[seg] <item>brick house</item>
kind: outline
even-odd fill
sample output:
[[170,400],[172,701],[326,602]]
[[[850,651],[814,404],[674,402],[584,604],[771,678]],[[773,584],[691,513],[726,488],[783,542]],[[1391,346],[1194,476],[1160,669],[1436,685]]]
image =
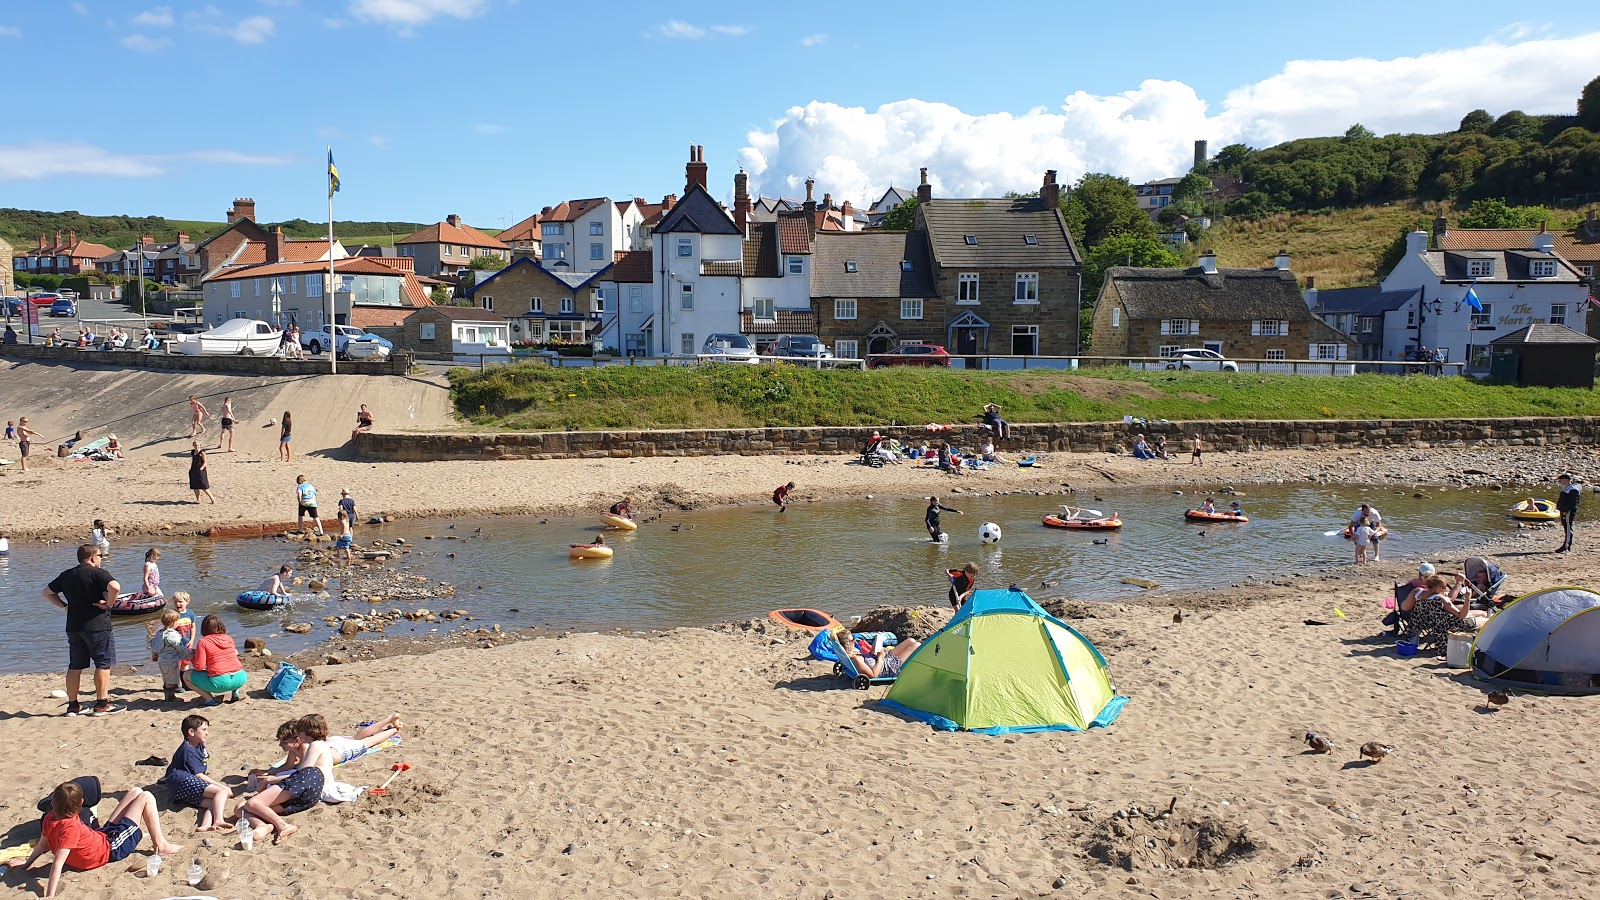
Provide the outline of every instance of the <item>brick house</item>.
[[394,242],[399,254],[414,259],[416,273],[433,277],[441,273],[451,275],[469,267],[472,261],[479,256],[488,256],[509,261],[512,255],[509,246],[469,225],[462,224],[460,216],[451,214],[444,221],[436,223]]
[[903,342],[943,343],[946,324],[932,273],[926,233],[921,231],[900,232],[872,231],[819,233],[815,236],[811,288],[818,337],[840,358],[864,358],[863,354],[886,353]]
[[1008,355],[1071,355],[1077,353],[1082,260],[1059,209],[1059,187],[1054,169],[1045,174],[1039,197],[995,199],[934,199],[925,168],[921,171],[915,229],[927,235],[935,287],[943,309],[923,312],[941,324],[941,340],[955,356]]
[[69,231],[64,240],[61,232],[57,232],[52,242],[46,234],[40,236],[36,247],[21,253],[14,253],[12,264],[14,275],[38,275],[42,274],[71,275],[97,272],[96,262],[103,257],[112,254],[115,250],[102,244],[78,239],[75,231]]
[[411,350],[418,358],[449,359],[458,355],[509,354],[510,324],[500,313],[475,307],[426,306],[416,309],[403,320],[393,340],[397,347]]
[[586,275],[553,272],[544,268],[543,264],[528,257],[519,257],[514,262],[467,289],[462,293],[482,310],[495,312],[510,325],[512,341],[555,342],[574,344],[588,342],[601,315],[607,312],[599,285],[610,278],[611,267]]
[[[326,239],[295,239],[286,237],[277,226],[264,227],[255,222],[256,202],[249,198],[237,198],[226,212],[227,224],[223,230],[196,245],[193,252],[198,261],[199,279],[201,283],[229,268],[262,264],[270,259],[297,262],[324,261],[328,259],[329,248]],[[349,255],[337,238],[333,245],[333,258],[342,259]]]
[[1157,268],[1113,267],[1108,270],[1095,308],[1092,355],[1111,357],[1170,357],[1182,349],[1205,348],[1237,359],[1352,359],[1352,340],[1311,313],[1283,254],[1273,268],[1217,268],[1215,255],[1207,251],[1196,268]]

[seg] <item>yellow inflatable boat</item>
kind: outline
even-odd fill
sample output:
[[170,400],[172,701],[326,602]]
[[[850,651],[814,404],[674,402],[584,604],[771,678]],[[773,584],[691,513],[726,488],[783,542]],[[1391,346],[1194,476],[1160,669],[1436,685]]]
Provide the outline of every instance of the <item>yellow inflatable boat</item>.
[[600,514],[600,520],[606,527],[616,529],[628,531],[633,531],[637,529],[637,525],[632,519],[609,513]]
[[1509,515],[1513,518],[1523,520],[1550,521],[1559,519],[1560,515],[1553,501],[1531,498],[1520,502],[1511,508]]
[[600,544],[570,544],[569,549],[569,557],[576,559],[609,559],[613,557],[613,551],[611,547]]

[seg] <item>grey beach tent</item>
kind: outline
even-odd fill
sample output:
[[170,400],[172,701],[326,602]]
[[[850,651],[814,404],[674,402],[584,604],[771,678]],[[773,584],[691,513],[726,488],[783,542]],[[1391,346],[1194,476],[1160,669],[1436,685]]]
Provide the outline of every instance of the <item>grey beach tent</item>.
[[1600,694],[1600,593],[1582,587],[1556,587],[1540,590],[1518,598],[1490,619],[1476,637],[1470,656],[1474,676],[1501,685],[1554,694]]

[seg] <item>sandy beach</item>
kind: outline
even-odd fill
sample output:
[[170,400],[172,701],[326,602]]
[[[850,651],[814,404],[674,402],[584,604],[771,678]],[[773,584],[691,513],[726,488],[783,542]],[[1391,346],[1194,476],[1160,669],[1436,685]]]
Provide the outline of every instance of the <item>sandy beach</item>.
[[[293,845],[241,851],[231,836],[193,837],[194,812],[167,808],[161,817],[171,839],[191,846],[147,884],[142,859],[66,877],[66,897],[180,896],[190,855],[227,881],[204,892],[217,897],[860,897],[1286,897],[1589,896],[1600,891],[1600,808],[1588,739],[1600,726],[1597,699],[1517,695],[1503,710],[1484,707],[1484,687],[1436,658],[1397,658],[1377,600],[1420,562],[1389,551],[1383,564],[1307,574],[1263,548],[1261,576],[1250,584],[1156,593],[1138,602],[1072,605],[1070,622],[1099,648],[1129,706],[1111,729],[998,737],[938,733],[878,706],[887,688],[851,691],[822,663],[805,661],[807,636],[761,622],[643,634],[561,634],[332,665],[310,652],[316,678],[289,704],[266,699],[256,678],[250,700],[211,709],[211,772],[239,784],[243,768],[274,761],[277,723],[316,710],[338,729],[395,710],[409,723],[404,743],[339,771],[343,781],[376,786],[398,762],[411,764],[385,795],[302,813]],[[1212,455],[1204,468],[1094,455],[1053,457],[1042,470],[1005,469],[959,481],[903,466],[867,470],[840,457],[716,457],[603,461],[363,463],[338,449],[347,409],[332,407],[289,465],[272,460],[274,434],[253,417],[237,453],[212,455],[218,507],[185,504],[183,438],[150,439],[129,464],[66,464],[50,458],[24,476],[8,466],[0,527],[14,535],[76,537],[97,516],[126,531],[199,531],[213,524],[289,520],[294,474],[307,473],[326,495],[350,488],[366,513],[431,516],[577,512],[631,492],[645,511],[764,499],[776,483],[793,480],[804,500],[982,491],[1093,491],[1098,484],[1247,485],[1254,481],[1335,482],[1434,492],[1460,485],[1539,483],[1561,468],[1593,470],[1593,452],[1430,448],[1402,454],[1296,452]],[[112,693],[130,709],[110,718],[63,718],[59,673],[0,677],[2,746],[35,750],[0,756],[6,848],[38,836],[33,804],[61,779],[97,773],[108,785],[154,786],[179,739],[180,712],[162,708],[155,676],[115,676]],[[1494,539],[1515,590],[1600,581],[1585,527],[1576,553],[1557,557],[1551,530]],[[0,896],[38,896],[43,871],[5,876]],[[1372,739],[1398,748],[1379,764],[1358,761],[1357,747]],[[1335,741],[1327,756],[1305,752],[1308,729]]]

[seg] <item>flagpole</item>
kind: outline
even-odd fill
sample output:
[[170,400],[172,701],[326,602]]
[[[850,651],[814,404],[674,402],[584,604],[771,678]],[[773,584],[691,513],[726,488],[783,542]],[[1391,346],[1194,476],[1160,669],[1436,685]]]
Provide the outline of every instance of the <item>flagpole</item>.
[[328,148],[329,171],[325,174],[328,180],[328,242],[329,272],[326,290],[328,298],[329,350],[330,374],[337,374],[337,356],[338,336],[336,318],[334,234],[333,203],[333,196],[335,192],[335,185],[330,144]]

